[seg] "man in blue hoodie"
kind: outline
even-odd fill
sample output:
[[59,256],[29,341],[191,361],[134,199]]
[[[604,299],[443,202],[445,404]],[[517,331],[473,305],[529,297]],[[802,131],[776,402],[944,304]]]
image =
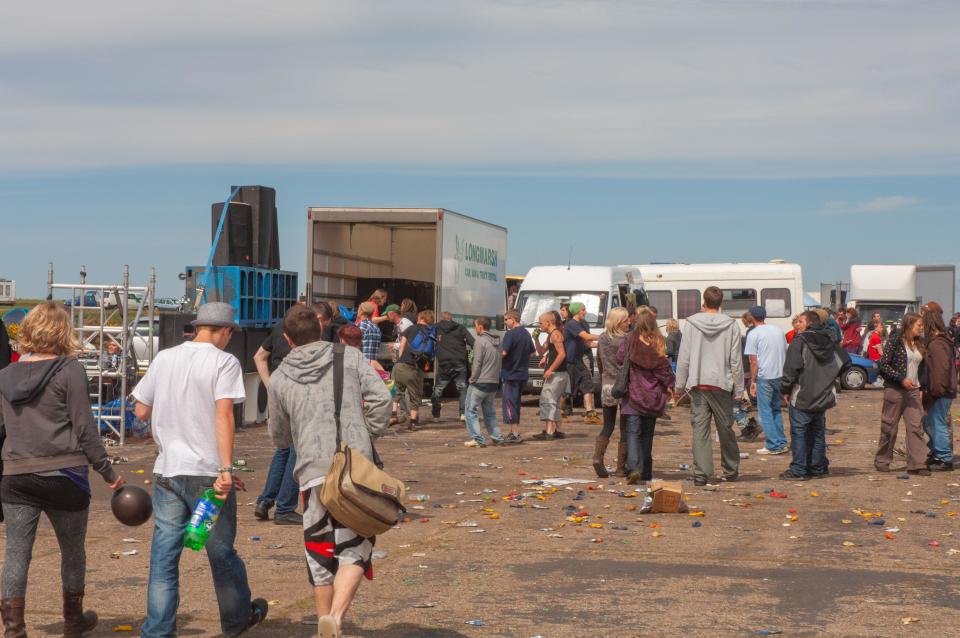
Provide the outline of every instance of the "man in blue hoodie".
[[713,477],[713,462],[710,423],[714,421],[720,443],[723,481],[736,481],[739,475],[739,449],[733,427],[734,397],[739,398],[744,395],[744,380],[740,329],[735,320],[720,312],[724,294],[719,288],[712,286],[704,290],[702,311],[687,318],[682,334],[676,373],[676,393],[686,391],[690,393],[693,434],[694,482],[696,486],[705,486]]

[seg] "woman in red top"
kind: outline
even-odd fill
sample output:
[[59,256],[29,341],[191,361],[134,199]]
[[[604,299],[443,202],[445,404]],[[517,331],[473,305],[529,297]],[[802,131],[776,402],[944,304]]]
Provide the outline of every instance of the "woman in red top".
[[792,343],[794,338],[798,332],[798,325],[799,315],[793,316],[792,323],[793,329],[786,333],[785,337],[788,344]]
[[871,332],[868,341],[868,349],[867,351],[868,357],[871,361],[878,362],[882,354],[883,347],[883,343],[886,338],[887,334],[886,328],[883,323],[877,323]]

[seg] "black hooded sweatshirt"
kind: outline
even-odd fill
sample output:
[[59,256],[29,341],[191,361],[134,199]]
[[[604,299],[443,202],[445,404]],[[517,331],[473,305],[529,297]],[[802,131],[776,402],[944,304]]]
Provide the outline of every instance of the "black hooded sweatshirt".
[[797,335],[788,347],[781,382],[781,393],[789,396],[789,404],[797,409],[807,412],[823,412],[836,406],[836,396],[834,390],[834,383],[838,377],[851,364],[849,354],[840,347],[830,329],[826,327],[818,327],[809,329]]
[[454,321],[442,320],[437,325],[437,332],[439,340],[438,359],[439,365],[467,365],[467,346],[473,347],[474,337],[463,325]]
[[2,450],[4,476],[44,472],[89,465],[109,483],[116,482],[116,474],[100,438],[98,428],[93,416],[87,393],[87,376],[82,366],[75,358],[59,357],[55,359],[17,362],[0,371],[0,438],[5,437]]

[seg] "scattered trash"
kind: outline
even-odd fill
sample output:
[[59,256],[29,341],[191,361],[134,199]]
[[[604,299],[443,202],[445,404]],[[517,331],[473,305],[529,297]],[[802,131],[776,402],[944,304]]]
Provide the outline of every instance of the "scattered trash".
[[426,494],[415,494],[408,497],[409,502],[421,503],[429,500],[430,496]]
[[564,487],[568,485],[590,483],[591,481],[582,479],[566,478],[549,478],[547,479],[539,479],[523,480],[521,484],[528,485],[541,485],[551,487]]
[[916,618],[910,617],[901,617],[900,620],[901,624],[905,625],[914,624],[920,622],[920,620]]
[[250,536],[248,540],[252,542],[258,542],[262,541],[262,537],[260,536]]
[[694,521],[691,526],[691,527],[695,528],[699,528],[702,527],[703,523],[700,521]]
[[932,540],[928,542],[928,546],[929,546],[933,548],[937,548],[941,547],[941,543],[936,540]]
[[748,459],[750,458],[750,454],[746,452],[741,452],[740,454],[740,458],[743,459]]
[[467,625],[481,627],[486,626],[486,624],[483,620],[477,619],[475,620],[471,620],[465,621],[466,626]]
[[122,542],[127,543],[140,543],[141,541],[137,539],[131,538],[126,538],[122,539]]
[[377,550],[372,553],[371,558],[374,560],[382,560],[388,556],[388,551],[384,550]]
[[134,628],[130,625],[117,625],[112,628],[112,632],[118,633],[121,632],[132,632]]
[[420,609],[424,609],[433,608],[437,606],[437,604],[432,602],[424,602],[420,603],[416,603],[412,605],[413,608]]
[[851,541],[843,541],[842,545],[845,547],[855,547],[858,545],[857,544]]
[[782,634],[782,631],[777,629],[761,629],[754,632],[755,635],[763,636],[767,636],[776,635]]
[[114,456],[110,459],[112,465],[125,464],[129,463],[129,459],[127,457],[119,456]]
[[279,544],[271,544],[267,545],[268,550],[269,549],[280,549],[284,547],[285,546],[281,543],[277,543]]
[[466,528],[473,527],[479,527],[479,523],[471,520],[467,520],[457,524],[456,527]]
[[111,558],[118,559],[122,556],[132,556],[138,554],[138,550],[134,549],[121,552],[115,552],[111,553]]
[[772,491],[768,493],[771,498],[783,499],[787,499],[788,498],[788,494],[784,493],[780,493],[775,491]]
[[900,474],[902,475],[898,475],[896,478],[900,480],[909,480],[909,475],[905,474]]

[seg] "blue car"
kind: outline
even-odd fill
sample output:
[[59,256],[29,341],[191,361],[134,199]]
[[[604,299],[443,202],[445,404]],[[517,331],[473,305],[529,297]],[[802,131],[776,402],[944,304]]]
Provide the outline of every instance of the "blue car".
[[851,365],[842,375],[840,380],[843,389],[850,390],[860,390],[865,388],[869,384],[875,384],[879,376],[879,371],[877,365],[870,359],[850,353]]

